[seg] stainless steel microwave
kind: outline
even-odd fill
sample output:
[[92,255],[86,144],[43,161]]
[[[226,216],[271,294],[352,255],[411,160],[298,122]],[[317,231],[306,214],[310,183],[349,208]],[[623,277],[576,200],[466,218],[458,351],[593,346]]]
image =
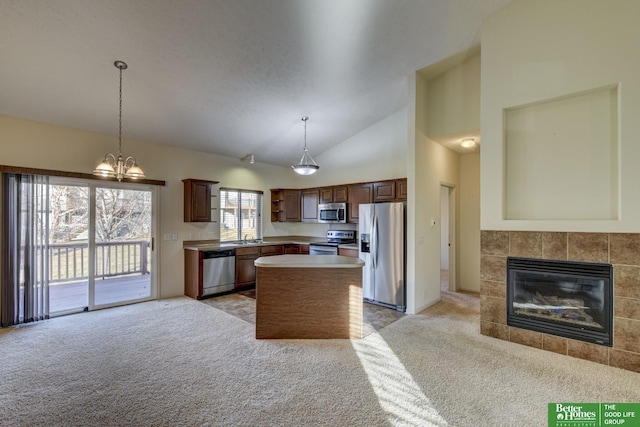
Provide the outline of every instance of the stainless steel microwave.
[[318,222],[323,223],[347,223],[347,203],[332,203],[330,204],[319,204],[318,215]]

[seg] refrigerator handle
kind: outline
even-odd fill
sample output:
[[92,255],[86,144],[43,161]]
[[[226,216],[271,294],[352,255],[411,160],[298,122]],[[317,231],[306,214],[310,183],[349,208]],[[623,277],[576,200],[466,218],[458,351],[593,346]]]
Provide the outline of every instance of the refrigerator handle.
[[371,252],[372,266],[374,269],[377,268],[378,240],[378,235],[377,237],[378,229],[378,219],[377,215],[374,215],[372,223],[371,240]]

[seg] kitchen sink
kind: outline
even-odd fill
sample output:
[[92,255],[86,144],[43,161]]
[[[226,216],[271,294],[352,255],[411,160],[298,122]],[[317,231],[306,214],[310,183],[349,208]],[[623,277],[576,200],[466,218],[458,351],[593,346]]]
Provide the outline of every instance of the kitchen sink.
[[241,240],[239,241],[225,242],[221,244],[221,246],[226,245],[230,246],[247,245],[251,245],[262,244],[265,242],[262,240],[249,240],[243,241],[245,240]]

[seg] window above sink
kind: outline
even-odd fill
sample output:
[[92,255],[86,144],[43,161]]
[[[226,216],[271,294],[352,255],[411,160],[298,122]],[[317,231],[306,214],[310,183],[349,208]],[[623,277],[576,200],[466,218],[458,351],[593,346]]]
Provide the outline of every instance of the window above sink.
[[262,204],[263,194],[261,191],[220,188],[219,198],[220,204],[220,243],[232,243],[237,245],[262,243]]

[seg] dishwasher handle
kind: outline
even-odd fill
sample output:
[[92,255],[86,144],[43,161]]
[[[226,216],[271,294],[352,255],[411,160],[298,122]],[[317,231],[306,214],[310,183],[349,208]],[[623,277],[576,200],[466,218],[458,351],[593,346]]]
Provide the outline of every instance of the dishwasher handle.
[[203,254],[203,259],[210,259],[235,256],[235,249],[230,249],[226,250],[220,250],[204,251]]

